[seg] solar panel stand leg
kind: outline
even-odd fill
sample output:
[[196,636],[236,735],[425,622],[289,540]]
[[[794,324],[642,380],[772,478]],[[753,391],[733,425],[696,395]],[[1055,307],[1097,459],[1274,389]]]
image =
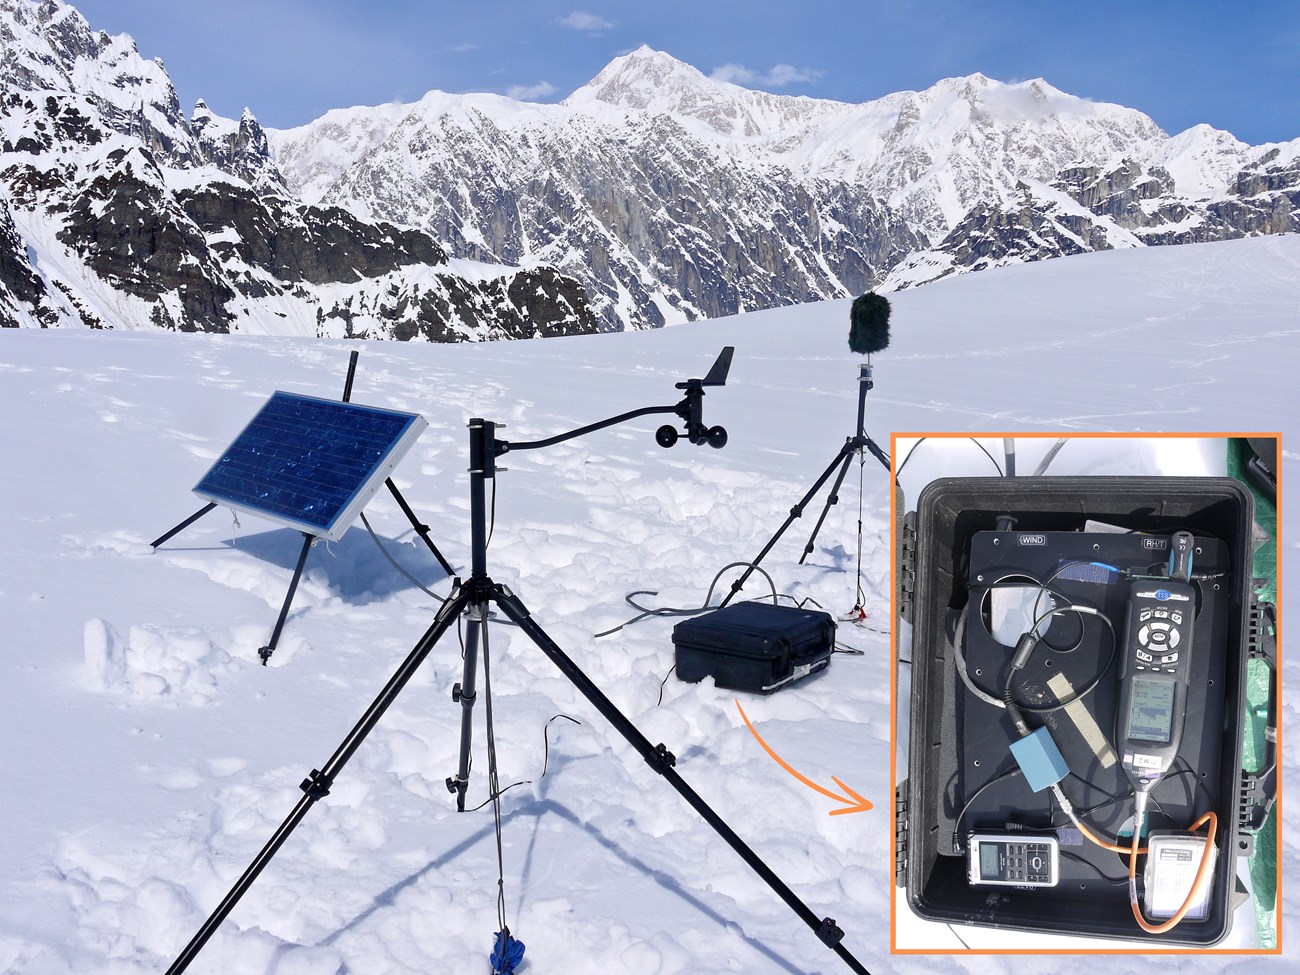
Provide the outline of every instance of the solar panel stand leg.
[[[431,528],[419,521],[391,478],[386,478],[386,485],[416,532],[423,540],[449,577],[455,576],[454,569],[444,557],[430,538]],[[357,350],[351,350],[342,401],[349,402],[351,397],[359,354]]]
[[386,482],[387,486],[416,532],[422,539],[449,577],[453,577],[455,573],[454,569],[444,557],[430,538],[431,530],[429,526],[420,522],[390,477]]
[[[449,577],[455,576],[454,569],[444,557],[430,538],[431,528],[420,522],[390,477],[386,478],[386,485],[416,532],[423,540]],[[359,354],[357,350],[351,350],[342,401],[350,402]]]
[[267,664],[277,645],[303,572],[309,551],[316,539],[311,534],[303,532],[304,541],[291,582],[286,595],[269,643],[259,649],[258,653],[263,665]]
[[210,502],[192,515],[152,542],[151,547],[155,549],[164,543],[172,537],[192,524],[218,506],[215,502]]
[[349,362],[345,379],[344,391],[341,398],[342,402],[350,402],[355,377],[358,358],[359,354],[359,350],[351,350],[349,358]]
[[433,648],[465,607],[468,597],[457,587],[442,606],[434,622],[411,651],[363,715],[323,767],[312,771],[299,786],[304,795],[235,884],[176,959],[167,971],[167,975],[180,975],[194,959],[317,800],[327,795],[335,779]]

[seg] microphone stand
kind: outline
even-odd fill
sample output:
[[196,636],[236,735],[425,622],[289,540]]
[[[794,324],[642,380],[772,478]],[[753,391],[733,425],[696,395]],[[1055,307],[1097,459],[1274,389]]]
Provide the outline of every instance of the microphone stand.
[[835,478],[824,506],[799,560],[801,566],[814,550],[815,540],[832,506],[839,502],[838,492],[846,476],[851,461],[855,456],[865,465],[865,451],[869,451],[881,464],[886,471],[890,471],[890,458],[865,432],[866,394],[874,386],[872,366],[869,361],[860,365],[856,433],[846,439],[839,452],[804,496],[791,510],[788,517],[732,586],[718,608],[727,606],[792,524],[803,515],[805,509],[834,473]]

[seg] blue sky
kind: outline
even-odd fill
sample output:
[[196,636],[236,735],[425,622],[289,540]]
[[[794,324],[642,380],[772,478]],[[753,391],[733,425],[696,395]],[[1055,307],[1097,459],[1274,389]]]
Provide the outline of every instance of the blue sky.
[[219,113],[236,117],[246,105],[269,127],[303,124],[333,107],[414,100],[428,90],[493,92],[555,102],[592,78],[610,59],[644,44],[746,87],[857,102],[979,71],[1004,82],[1042,77],[1068,93],[1140,109],[1171,134],[1203,121],[1252,143],[1300,138],[1300,6],[1293,0],[1254,0],[1250,3],[1188,0],[1095,0],[1087,4],[1021,0],[659,0],[638,4],[580,0],[186,0],[72,0],[95,28],[132,35],[145,56],[163,59],[187,110],[201,96]]

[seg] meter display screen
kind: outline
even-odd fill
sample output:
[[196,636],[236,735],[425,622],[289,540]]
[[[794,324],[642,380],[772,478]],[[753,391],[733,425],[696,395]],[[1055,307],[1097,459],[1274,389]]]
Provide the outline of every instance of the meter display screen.
[[1129,740],[1168,744],[1171,736],[1175,690],[1173,682],[1136,677],[1132,681],[1132,693],[1129,717]]

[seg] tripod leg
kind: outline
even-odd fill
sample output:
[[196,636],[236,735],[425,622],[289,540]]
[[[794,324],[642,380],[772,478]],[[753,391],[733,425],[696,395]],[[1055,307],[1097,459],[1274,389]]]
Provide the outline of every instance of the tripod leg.
[[841,943],[844,934],[831,918],[818,918],[812,911],[690,786],[675,770],[675,758],[663,744],[654,747],[628,718],[621,712],[531,617],[525,605],[505,587],[498,585],[493,588],[493,599],[501,608],[558,668],[563,674],[639,753],[651,768],[666,779],[686,801],[785,902],[807,925],[859,975],[870,974]]
[[730,591],[722,601],[720,607],[727,606],[767,555],[797,518],[801,517],[806,506],[831,476],[837,466],[846,461],[855,448],[853,438],[849,438],[835,458],[800,501],[792,508],[788,517],[737,581],[733,583]]
[[218,506],[215,502],[210,502],[201,509],[152,542],[151,547],[156,548]]
[[878,461],[885,470],[892,473],[890,459],[875,441],[868,436],[863,435],[861,438],[862,444]]
[[316,801],[328,794],[334,780],[436,644],[464,608],[469,599],[458,589],[444,604],[435,620],[322,769],[314,770],[299,786],[305,794],[229,892],[167,971],[167,975],[178,975],[187,968]]
[[304,543],[289,587],[271,637],[268,644],[260,648],[258,652],[263,665],[267,664],[277,645],[303,572],[308,554],[315,539],[312,535],[304,532]]
[[839,500],[838,493],[848,471],[853,454],[846,454],[844,457],[825,504],[813,530],[809,537],[799,561],[800,565],[804,564],[805,560],[814,550],[816,538],[832,506],[837,504]]
[[458,770],[456,777],[447,779],[448,791],[456,794],[457,811],[464,811],[468,781],[472,736],[472,710],[477,698],[476,689],[476,675],[480,629],[485,623],[488,604],[475,604],[470,607],[469,618],[466,628],[462,682],[454,686],[452,696],[454,701],[462,706],[461,734]]

